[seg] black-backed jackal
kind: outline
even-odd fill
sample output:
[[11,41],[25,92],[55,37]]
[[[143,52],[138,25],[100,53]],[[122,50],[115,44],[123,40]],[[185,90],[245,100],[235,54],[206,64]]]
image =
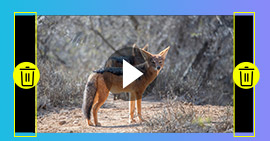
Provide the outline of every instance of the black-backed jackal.
[[[114,70],[111,68],[100,70],[95,72],[90,75],[86,84],[84,92],[82,110],[85,117],[88,125],[94,125],[91,121],[91,109],[93,110],[94,122],[95,126],[102,126],[98,121],[97,113],[99,109],[105,102],[110,92],[115,93],[128,92],[130,93],[129,110],[129,122],[131,123],[136,122],[134,118],[135,104],[135,99],[137,102],[137,106],[138,118],[141,123],[143,120],[141,113],[141,104],[142,96],[144,92],[147,87],[158,75],[161,69],[163,68],[166,56],[170,48],[169,46],[158,54],[152,54],[144,49],[139,49],[140,52],[144,59],[145,63],[139,64],[133,64],[139,69],[141,68],[143,71],[143,75],[139,78],[127,86],[128,87],[123,88],[123,75],[116,70]],[[120,67],[123,64],[119,64]]]

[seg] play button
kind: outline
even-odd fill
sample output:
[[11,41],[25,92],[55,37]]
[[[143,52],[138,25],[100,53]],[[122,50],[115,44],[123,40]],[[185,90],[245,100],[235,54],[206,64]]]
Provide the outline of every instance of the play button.
[[[116,51],[110,56],[109,56],[104,65],[102,68],[93,71],[94,73],[101,74],[100,76],[102,76],[101,80],[103,79],[107,88],[108,89],[109,89],[111,93],[116,94],[122,93],[125,92],[129,92],[133,90],[138,90],[136,89],[140,87],[137,85],[144,85],[145,82],[139,82],[139,80],[143,80],[143,74],[146,74],[146,68],[144,67],[146,63],[145,58],[143,57],[139,48],[129,47],[125,47]],[[154,80],[153,83],[147,87],[146,92],[148,91],[151,92],[151,89],[154,88],[155,82]]]
[[143,75],[143,73],[123,59],[123,88],[124,88],[134,81],[138,78]]

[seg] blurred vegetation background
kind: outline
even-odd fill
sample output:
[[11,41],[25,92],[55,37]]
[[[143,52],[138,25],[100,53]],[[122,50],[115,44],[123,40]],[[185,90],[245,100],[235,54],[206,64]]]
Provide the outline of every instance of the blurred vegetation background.
[[[107,59],[114,51],[126,46],[130,46],[135,43],[141,48],[148,43],[149,47],[148,51],[152,53],[158,53],[166,47],[171,45],[163,70],[154,82],[149,86],[144,95],[151,96],[156,100],[169,99],[190,102],[194,104],[201,105],[209,104],[214,105],[232,105],[233,101],[233,82],[232,78],[233,64],[233,16],[38,16],[38,66],[41,76],[38,86],[38,109],[47,106],[60,107],[65,106],[80,107],[82,103],[83,92],[88,76],[94,70],[101,68]],[[124,94],[123,99],[127,96]]]

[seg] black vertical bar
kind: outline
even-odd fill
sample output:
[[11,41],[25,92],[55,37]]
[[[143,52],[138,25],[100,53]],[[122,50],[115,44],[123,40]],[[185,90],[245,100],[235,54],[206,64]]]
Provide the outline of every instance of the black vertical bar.
[[[35,64],[35,16],[15,16],[15,66],[22,62],[30,62],[34,64]],[[15,84],[15,132],[31,132],[35,133],[35,87],[34,87],[30,89],[23,89],[19,87]]]
[[[235,16],[235,66],[242,62],[249,62],[253,63],[253,16]],[[253,88],[249,89],[245,89],[239,88],[236,84],[235,86],[235,132],[253,132]]]
[[251,79],[250,82],[251,80],[251,85],[253,85],[253,70],[251,73]]
[[34,70],[32,73],[32,85],[34,85]]

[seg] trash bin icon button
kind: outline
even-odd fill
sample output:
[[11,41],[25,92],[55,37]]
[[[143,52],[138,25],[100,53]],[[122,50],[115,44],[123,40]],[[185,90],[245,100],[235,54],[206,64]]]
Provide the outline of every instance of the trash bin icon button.
[[40,77],[40,73],[39,70],[36,65],[30,62],[23,62],[19,64],[15,67],[13,74],[13,77],[14,81],[18,87],[22,88],[23,89],[29,89],[36,86],[38,82]]
[[257,83],[259,81],[260,75],[258,68],[252,63],[250,62],[243,62],[239,64],[234,68],[233,75],[233,79],[235,84],[239,87],[243,89],[249,89],[254,87]]
[[19,69],[21,70],[21,82],[22,86],[33,86],[34,84],[34,72],[35,68],[29,68],[29,66],[27,66],[24,68]]
[[240,72],[240,82],[241,86],[252,86],[253,84],[253,74],[254,68],[250,68],[247,66],[244,67],[246,68],[239,68]]

